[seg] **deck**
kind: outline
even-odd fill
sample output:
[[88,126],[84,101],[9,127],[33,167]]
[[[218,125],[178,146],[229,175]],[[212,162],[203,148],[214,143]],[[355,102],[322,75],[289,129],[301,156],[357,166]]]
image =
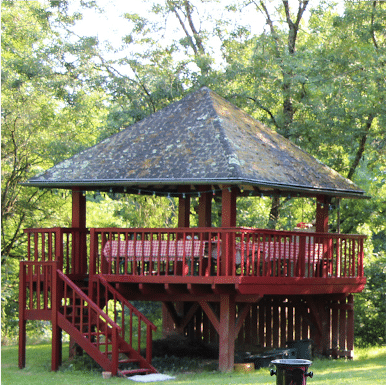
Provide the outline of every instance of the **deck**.
[[68,276],[87,275],[102,275],[109,283],[119,283],[122,291],[126,292],[130,300],[138,299],[158,301],[191,300],[195,297],[202,297],[210,300],[223,293],[234,293],[238,302],[250,301],[249,296],[278,295],[284,294],[293,295],[355,293],[363,290],[366,280],[363,271],[363,245],[365,236],[297,231],[279,231],[239,227],[235,228],[147,229],[95,228],[85,231],[70,228],[28,229],[28,261],[57,261],[61,270]]

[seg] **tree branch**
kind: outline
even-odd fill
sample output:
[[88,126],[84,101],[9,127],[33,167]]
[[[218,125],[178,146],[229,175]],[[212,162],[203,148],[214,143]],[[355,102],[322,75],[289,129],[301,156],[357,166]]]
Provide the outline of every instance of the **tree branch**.
[[192,9],[191,5],[188,0],[184,0],[184,4],[189,25],[195,39],[196,44],[198,49],[201,54],[205,53],[204,47],[202,44],[202,40],[199,35],[193,23],[192,16]]
[[375,117],[375,115],[371,113],[368,116],[363,134],[360,139],[359,143],[359,147],[354,160],[352,164],[348,173],[347,178],[351,180],[362,157],[365,151],[365,147],[369,131],[370,131],[372,123]]
[[371,17],[371,26],[370,30],[372,37],[373,43],[377,51],[379,48],[379,47],[377,43],[374,29],[373,24],[374,26],[374,13],[376,9],[377,1],[373,1],[373,7]]
[[265,111],[270,117],[273,123],[278,130],[279,128],[279,127],[274,116],[268,108],[263,106],[258,100],[254,98],[249,96],[245,96],[245,98],[251,100],[256,104],[257,104],[259,108]]
[[191,47],[193,50],[195,55],[199,54],[198,53],[198,50],[194,42],[185,25],[179,14],[176,9],[175,5],[173,4],[169,1],[167,1],[167,3],[171,11],[174,13],[178,20],[186,36],[189,40]]

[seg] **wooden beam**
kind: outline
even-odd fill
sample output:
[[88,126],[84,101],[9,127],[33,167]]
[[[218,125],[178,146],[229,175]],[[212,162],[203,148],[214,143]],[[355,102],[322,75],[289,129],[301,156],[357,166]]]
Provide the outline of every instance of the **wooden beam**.
[[181,320],[180,322],[179,329],[183,330],[187,325],[190,321],[196,312],[199,307],[199,303],[195,302],[193,304],[188,311]]
[[162,302],[162,331],[163,337],[167,337],[173,333],[174,331],[174,322],[167,308],[166,302]]
[[163,302],[163,304],[169,315],[173,321],[177,328],[179,326],[181,322],[181,317],[178,315],[174,305],[172,302]]
[[205,312],[211,323],[219,335],[220,327],[220,322],[219,318],[212,308],[210,304],[206,301],[204,300],[200,300],[199,303],[203,310]]
[[243,306],[242,310],[238,313],[238,317],[235,324],[235,334],[234,339],[236,339],[237,338],[241,328],[246,318],[246,317],[250,311],[251,305],[250,303],[245,303]]
[[307,298],[306,301],[308,308],[309,306],[310,312],[310,316],[312,320],[312,325],[316,326],[319,335],[322,336],[323,329],[321,320],[321,316],[318,308],[315,301],[319,301],[318,298],[314,297],[312,298]]
[[192,284],[188,283],[187,286],[187,288],[190,294],[191,294],[194,296],[198,296],[198,295],[202,296],[210,294],[212,294],[212,291],[210,286],[209,285],[197,284]]
[[176,284],[166,283],[164,284],[165,292],[170,295],[175,295],[188,294],[187,285],[185,284]]
[[192,304],[188,311],[183,317],[179,316],[173,303],[171,302],[163,302],[164,305],[175,325],[178,330],[178,334],[179,332],[180,334],[190,321],[199,307],[199,303],[196,302]]

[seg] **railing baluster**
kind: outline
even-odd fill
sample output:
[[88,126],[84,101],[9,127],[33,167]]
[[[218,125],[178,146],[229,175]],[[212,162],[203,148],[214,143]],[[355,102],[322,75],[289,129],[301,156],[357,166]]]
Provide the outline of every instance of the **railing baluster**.
[[[143,229],[139,230],[129,229],[93,229],[93,240],[96,244],[93,249],[95,256],[102,255],[108,270],[103,274],[138,275],[173,275],[177,276],[181,274],[179,266],[183,265],[183,275],[192,274],[203,276],[209,273],[218,277],[225,276],[236,276],[235,260],[237,243],[240,256],[240,272],[238,259],[238,275],[268,276],[285,278],[290,277],[331,277],[360,276],[359,268],[361,261],[359,236],[331,234],[317,234],[306,232],[288,232],[271,230],[235,228],[237,229],[221,229],[215,233],[203,230]],[[110,247],[108,252],[104,250],[104,238],[119,243],[119,255]],[[133,242],[132,247],[134,252],[129,256],[129,242]],[[95,266],[100,265],[101,261],[96,257]],[[203,242],[206,242],[205,250],[207,254],[203,254]],[[196,242],[201,246],[198,254]],[[183,245],[180,256],[178,248]]]

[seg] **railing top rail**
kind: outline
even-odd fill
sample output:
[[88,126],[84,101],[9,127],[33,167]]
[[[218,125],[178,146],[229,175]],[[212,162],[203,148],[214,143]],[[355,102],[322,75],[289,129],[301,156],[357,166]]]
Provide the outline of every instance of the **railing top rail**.
[[39,265],[53,265],[57,266],[58,265],[58,261],[20,261],[20,264],[21,266],[26,265],[30,265],[34,266]]
[[39,233],[46,232],[44,233],[55,232],[69,233],[74,232],[81,232],[90,233],[90,229],[70,228],[57,227],[53,227],[51,228],[30,228],[24,229],[24,233]]
[[110,228],[94,228],[90,229],[68,228],[55,227],[51,228],[30,228],[24,229],[24,233],[60,232],[64,233],[81,232],[90,233],[90,231],[97,233],[134,233],[158,233],[165,234],[172,233],[186,234],[195,233],[234,233],[257,234],[265,234],[270,235],[272,234],[286,236],[292,236],[296,235],[301,236],[309,236],[335,238],[367,239],[367,235],[357,234],[329,233],[309,232],[304,230],[300,231],[296,230],[292,231],[288,230],[277,230],[243,227],[235,227],[231,228],[221,227],[203,227],[181,228],[118,228],[114,227]]
[[212,227],[197,227],[195,228],[96,228],[90,229],[96,233],[143,233],[147,234],[156,233],[164,234],[175,233],[181,234],[200,233],[233,233],[256,234],[287,236],[298,236],[303,237],[312,236],[322,238],[341,238],[362,239],[366,239],[367,235],[334,233],[322,233],[316,232],[280,230],[263,229],[244,227],[235,227],[231,228],[219,227],[218,228]]
[[292,230],[280,230],[262,229],[254,228],[241,227],[233,229],[231,228],[225,230],[247,233],[271,234],[285,235],[285,236],[289,235],[290,236],[296,235],[301,236],[311,236],[323,238],[323,237],[330,238],[359,238],[366,239],[367,237],[366,235],[358,234],[331,233],[326,233],[295,230],[291,231]]
[[107,315],[99,308],[97,304],[96,304],[80,289],[63,273],[59,270],[57,270],[57,272],[60,278],[68,284],[71,285],[72,289],[85,301],[87,302],[90,307],[91,308],[109,324],[112,328],[116,328],[120,331],[121,331],[121,327],[117,324]]

